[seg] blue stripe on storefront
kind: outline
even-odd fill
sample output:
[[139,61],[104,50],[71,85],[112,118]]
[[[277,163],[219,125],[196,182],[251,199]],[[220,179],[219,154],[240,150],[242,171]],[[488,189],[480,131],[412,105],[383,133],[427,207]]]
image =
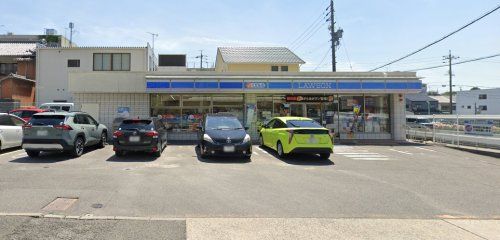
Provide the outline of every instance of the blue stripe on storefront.
[[422,83],[420,82],[411,82],[407,83],[408,90],[409,89],[422,89]]
[[387,82],[386,85],[386,89],[407,89],[408,86],[406,82]]
[[168,82],[147,82],[146,84],[146,88],[149,89],[157,89],[166,88],[170,88],[170,83]]
[[339,82],[338,84],[338,88],[339,90],[348,89],[361,89],[361,83],[359,82]]
[[292,83],[290,82],[269,82],[268,84],[268,88],[271,89],[291,89],[292,87]]
[[195,88],[200,89],[218,89],[219,85],[218,86],[218,82],[195,82]]
[[220,82],[219,84],[219,88],[222,89],[242,89],[243,87],[243,83],[241,82]]
[[245,83],[241,82],[212,82],[178,81],[174,81],[170,82],[166,81],[150,81],[146,82],[146,89],[172,89],[176,88],[193,89],[257,89],[265,90],[267,89],[271,90],[274,89],[293,90],[291,89],[300,90],[369,90],[416,90],[421,89],[423,83],[419,82],[344,82],[340,81],[336,82],[259,82],[249,82]]
[[171,88],[194,88],[194,82],[171,82]]
[[362,89],[373,90],[381,90],[385,89],[385,83],[383,82],[363,82],[362,85]]

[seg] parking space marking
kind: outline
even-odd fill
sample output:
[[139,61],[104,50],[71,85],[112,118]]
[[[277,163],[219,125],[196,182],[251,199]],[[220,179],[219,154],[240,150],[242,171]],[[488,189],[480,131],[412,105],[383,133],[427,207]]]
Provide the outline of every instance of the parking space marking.
[[0,156],[5,156],[16,153],[24,152],[24,149],[17,149],[19,150],[15,150],[10,152],[0,154]]
[[414,147],[421,150],[422,150],[434,152],[437,152],[434,150],[421,147]]
[[385,161],[390,160],[390,158],[384,155],[378,153],[370,152],[363,150],[362,151],[348,152],[349,151],[344,152],[342,151],[338,152],[338,151],[333,154],[335,154],[344,156],[353,160],[358,160],[377,161]]
[[396,152],[409,155],[414,155],[412,153],[404,151],[402,151],[394,149],[390,149],[388,150]]

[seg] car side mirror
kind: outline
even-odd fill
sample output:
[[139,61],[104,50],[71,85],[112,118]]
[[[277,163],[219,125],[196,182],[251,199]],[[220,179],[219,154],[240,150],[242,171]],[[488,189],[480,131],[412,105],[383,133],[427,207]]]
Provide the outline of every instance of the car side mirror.
[[197,126],[197,129],[201,131],[203,130],[203,127],[201,126]]
[[249,130],[249,127],[244,127],[245,130]]

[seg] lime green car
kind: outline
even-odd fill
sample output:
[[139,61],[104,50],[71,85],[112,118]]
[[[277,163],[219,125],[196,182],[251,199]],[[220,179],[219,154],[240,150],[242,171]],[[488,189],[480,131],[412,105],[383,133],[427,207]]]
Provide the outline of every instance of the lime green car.
[[330,134],[329,130],[323,127],[315,121],[311,119],[302,117],[277,117],[272,119],[260,129],[260,145],[276,150],[280,158],[284,157],[288,154],[293,153],[304,153],[319,154],[321,158],[328,159],[333,151],[333,139]]

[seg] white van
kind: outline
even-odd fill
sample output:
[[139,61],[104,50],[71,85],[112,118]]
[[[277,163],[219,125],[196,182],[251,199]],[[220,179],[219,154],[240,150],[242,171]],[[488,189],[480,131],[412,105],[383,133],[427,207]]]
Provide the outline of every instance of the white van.
[[45,103],[41,104],[40,109],[45,109],[57,111],[65,111],[67,112],[74,111],[74,103],[56,102],[52,103]]

